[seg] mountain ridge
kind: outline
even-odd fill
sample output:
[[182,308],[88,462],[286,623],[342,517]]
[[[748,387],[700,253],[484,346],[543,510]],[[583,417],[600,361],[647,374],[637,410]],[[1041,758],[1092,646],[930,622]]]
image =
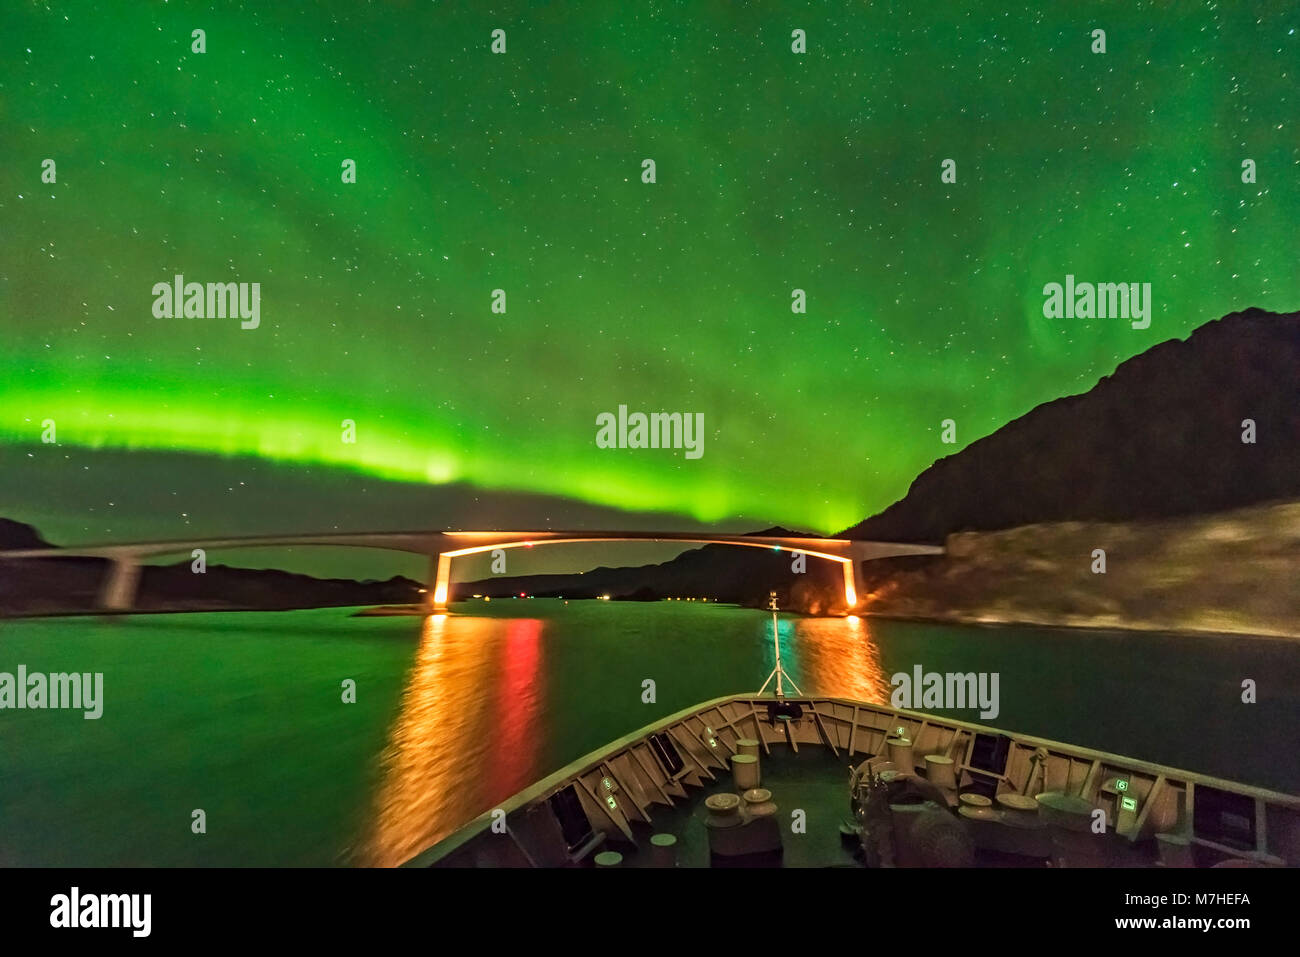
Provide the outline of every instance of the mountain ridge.
[[[989,531],[1048,521],[1121,521],[1198,514],[1300,497],[1300,355],[1300,313],[1273,313],[1255,307],[1204,323],[1184,339],[1169,339],[1123,361],[1087,391],[1045,402],[951,455],[938,459],[915,478],[904,496],[880,512],[838,533],[842,537],[941,542],[946,535],[964,531]],[[1255,443],[1242,442],[1244,420],[1256,423]]]

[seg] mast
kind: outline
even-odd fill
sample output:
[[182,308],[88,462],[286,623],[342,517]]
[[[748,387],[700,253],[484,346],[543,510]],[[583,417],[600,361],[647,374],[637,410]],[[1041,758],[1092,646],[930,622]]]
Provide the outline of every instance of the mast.
[[777,599],[775,591],[770,591],[768,608],[772,611],[773,640],[775,653],[775,666],[757,694],[762,695],[775,677],[776,681],[775,696],[779,698],[784,698],[784,691],[783,682],[788,682],[796,694],[803,694],[784,671],[782,663],[779,641],[777,611]]

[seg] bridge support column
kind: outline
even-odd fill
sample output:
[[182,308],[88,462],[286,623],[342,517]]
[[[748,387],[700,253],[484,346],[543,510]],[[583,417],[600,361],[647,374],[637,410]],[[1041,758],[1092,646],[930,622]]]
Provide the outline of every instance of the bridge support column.
[[855,559],[851,559],[843,564],[844,588],[846,604],[850,613],[857,610],[864,592],[864,584],[861,577],[859,561]]
[[431,579],[426,595],[426,609],[428,613],[443,613],[447,611],[447,601],[449,593],[451,564],[452,560],[451,556],[441,552],[436,558],[431,557],[430,566],[430,573]]
[[127,611],[133,607],[141,569],[140,565],[136,560],[129,558],[112,559],[111,567],[99,595],[99,605],[101,609],[109,611]]

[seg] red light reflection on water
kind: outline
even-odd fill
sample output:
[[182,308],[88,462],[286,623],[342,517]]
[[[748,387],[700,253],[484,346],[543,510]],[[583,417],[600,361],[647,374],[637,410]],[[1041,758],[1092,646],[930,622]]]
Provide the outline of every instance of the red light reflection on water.
[[511,620],[435,615],[425,619],[421,640],[384,757],[373,829],[360,855],[360,863],[372,866],[397,866],[537,778],[537,742],[543,737],[538,725],[544,706],[544,690],[539,683],[543,622],[533,619]]
[[545,690],[540,680],[542,621],[537,619],[518,619],[507,622],[503,656],[496,686],[495,705],[496,739],[488,754],[488,787],[495,797],[508,797],[534,782],[533,759],[540,745],[538,719],[545,706]]

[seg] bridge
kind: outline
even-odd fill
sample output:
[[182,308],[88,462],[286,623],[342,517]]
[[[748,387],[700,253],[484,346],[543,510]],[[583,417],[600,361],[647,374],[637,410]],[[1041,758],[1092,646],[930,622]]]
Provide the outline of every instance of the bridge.
[[99,594],[99,607],[106,611],[129,611],[133,606],[143,560],[156,557],[192,553],[194,549],[213,550],[267,547],[339,546],[386,550],[428,556],[431,570],[425,608],[431,613],[445,612],[450,588],[452,563],[455,558],[494,550],[553,544],[621,541],[731,545],[797,553],[842,564],[845,600],[850,611],[858,605],[861,582],[861,561],[890,557],[943,554],[945,549],[936,546],[813,537],[722,534],[691,532],[527,531],[439,531],[386,532],[264,536],[137,543],[118,543],[57,548],[0,551],[0,559],[100,558],[113,563]]

